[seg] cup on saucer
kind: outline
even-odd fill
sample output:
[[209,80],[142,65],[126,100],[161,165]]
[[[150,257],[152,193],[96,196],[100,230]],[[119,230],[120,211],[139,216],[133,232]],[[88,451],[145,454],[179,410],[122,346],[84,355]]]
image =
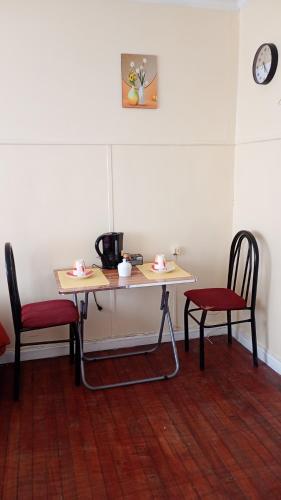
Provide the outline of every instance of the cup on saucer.
[[166,264],[165,255],[163,254],[158,254],[155,256],[154,263],[154,269],[160,271],[164,271],[166,268]]
[[83,259],[79,259],[75,261],[75,265],[74,270],[75,274],[80,277],[85,275],[86,273],[86,268],[85,261]]

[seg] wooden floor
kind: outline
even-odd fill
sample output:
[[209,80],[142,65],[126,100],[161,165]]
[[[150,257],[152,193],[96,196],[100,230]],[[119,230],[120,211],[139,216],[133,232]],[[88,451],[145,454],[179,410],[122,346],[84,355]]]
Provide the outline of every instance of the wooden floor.
[[[135,499],[234,499],[281,499],[281,377],[262,364],[256,370],[252,365],[251,355],[235,342],[228,348],[225,337],[215,337],[212,344],[206,341],[206,370],[202,374],[198,368],[198,341],[191,341],[191,353],[184,353],[182,343],[178,343],[181,365],[180,374],[172,380],[96,392],[74,386],[72,370],[67,357],[23,363],[23,384],[21,401],[15,404],[11,399],[11,366],[0,366],[0,479],[1,499]],[[160,353],[134,358],[90,364],[89,369],[92,381],[105,382],[122,378],[156,373],[169,365],[170,345],[164,344]]]

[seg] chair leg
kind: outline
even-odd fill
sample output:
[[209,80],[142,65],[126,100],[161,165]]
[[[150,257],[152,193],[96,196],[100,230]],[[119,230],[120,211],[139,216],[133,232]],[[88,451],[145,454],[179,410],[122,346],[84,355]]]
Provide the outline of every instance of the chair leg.
[[73,322],[72,326],[72,330],[74,334],[75,340],[75,385],[79,386],[81,383],[81,367],[80,362],[81,352],[79,335],[78,324]]
[[69,348],[70,360],[72,364],[74,361],[74,342],[75,340],[74,336],[73,327],[71,323],[69,326]]
[[253,362],[254,366],[258,366],[257,344],[256,332],[256,328],[255,315],[253,311],[251,314],[251,328],[252,340],[253,358]]
[[189,350],[189,335],[188,316],[188,310],[190,302],[189,298],[188,300],[187,298],[186,301],[184,312],[184,333],[185,347],[185,351],[188,352]]
[[205,365],[204,346],[204,326],[206,318],[207,312],[208,311],[203,310],[202,313],[200,323],[200,369],[204,371]]
[[13,391],[14,399],[15,401],[19,400],[20,388],[20,334],[16,334],[15,347],[14,371],[14,386]]
[[228,332],[228,344],[232,344],[232,333],[231,316],[231,311],[229,311],[231,310],[227,311],[227,316]]

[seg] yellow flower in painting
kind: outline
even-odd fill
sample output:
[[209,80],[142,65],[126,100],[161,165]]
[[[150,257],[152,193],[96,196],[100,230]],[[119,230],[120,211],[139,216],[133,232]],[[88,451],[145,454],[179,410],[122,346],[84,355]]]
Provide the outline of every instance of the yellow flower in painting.
[[135,71],[131,71],[128,76],[128,80],[130,85],[134,85],[137,79],[137,76]]

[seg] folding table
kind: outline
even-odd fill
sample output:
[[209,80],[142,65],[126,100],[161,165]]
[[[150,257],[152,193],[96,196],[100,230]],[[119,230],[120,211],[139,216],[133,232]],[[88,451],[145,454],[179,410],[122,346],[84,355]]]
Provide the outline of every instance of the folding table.
[[[79,336],[80,340],[80,345],[75,347],[79,349],[81,373],[81,379],[84,386],[91,390],[97,390],[168,379],[173,377],[179,372],[179,362],[173,327],[169,307],[169,293],[167,286],[182,284],[191,284],[197,281],[195,277],[175,264],[174,268],[171,272],[163,273],[156,273],[151,270],[152,263],[147,263],[140,266],[133,267],[131,276],[126,278],[120,278],[116,269],[112,270],[102,269],[95,267],[91,268],[94,274],[88,278],[76,279],[69,276],[70,270],[63,269],[54,271],[59,294],[73,294],[75,303],[79,306],[80,314]],[[153,347],[148,349],[115,354],[95,356],[85,355],[83,348],[84,322],[87,318],[89,293],[103,291],[126,289],[147,288],[149,287],[161,287],[162,291],[160,307],[162,314],[157,342]],[[163,373],[157,376],[138,379],[128,380],[116,383],[95,386],[90,384],[86,378],[86,373],[85,364],[90,361],[95,361],[147,354],[155,352],[160,347],[162,340],[165,321],[167,320],[175,368],[171,373]],[[81,293],[83,298],[78,298]]]

